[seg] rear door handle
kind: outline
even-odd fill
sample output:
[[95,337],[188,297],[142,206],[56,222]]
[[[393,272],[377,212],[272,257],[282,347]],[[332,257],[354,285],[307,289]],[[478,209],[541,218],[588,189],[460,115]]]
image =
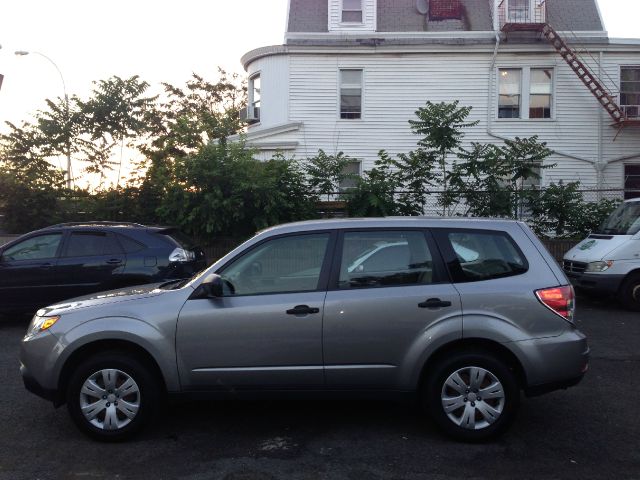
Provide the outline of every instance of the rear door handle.
[[320,312],[319,308],[313,308],[306,305],[300,305],[296,306],[292,309],[287,310],[286,313],[290,315],[296,315],[315,314]]
[[44,264],[40,264],[39,267],[41,269],[49,269],[54,266],[53,265],[52,263],[42,263]]
[[443,301],[438,298],[432,298],[430,299],[429,299],[424,302],[418,304],[419,307],[422,308],[434,309],[439,308],[449,307],[453,304],[449,301]]
[[117,265],[122,263],[122,260],[118,259],[111,259],[106,262],[106,263],[112,265]]

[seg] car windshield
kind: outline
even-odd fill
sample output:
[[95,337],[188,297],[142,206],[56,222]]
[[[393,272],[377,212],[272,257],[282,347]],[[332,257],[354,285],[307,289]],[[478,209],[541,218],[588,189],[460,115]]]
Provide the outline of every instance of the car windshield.
[[614,235],[634,235],[640,231],[640,201],[635,202],[628,202],[624,203],[613,212],[596,233]]

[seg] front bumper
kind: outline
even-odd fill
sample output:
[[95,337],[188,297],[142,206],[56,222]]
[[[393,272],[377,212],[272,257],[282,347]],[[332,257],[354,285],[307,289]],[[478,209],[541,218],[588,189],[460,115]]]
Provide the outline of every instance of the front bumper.
[[43,398],[54,402],[54,404],[59,405],[58,379],[55,373],[55,365],[60,351],[57,338],[47,330],[30,338],[23,339],[21,343],[20,362],[20,370],[25,388],[29,391]]
[[57,391],[52,389],[48,389],[39,384],[37,380],[33,377],[25,365],[21,364],[20,368],[20,372],[22,377],[25,388],[30,392],[44,399],[57,403],[58,399]]
[[590,292],[609,295],[616,295],[625,277],[624,275],[615,275],[599,274],[585,273],[579,274],[565,271],[565,273],[571,282],[575,289],[579,291]]

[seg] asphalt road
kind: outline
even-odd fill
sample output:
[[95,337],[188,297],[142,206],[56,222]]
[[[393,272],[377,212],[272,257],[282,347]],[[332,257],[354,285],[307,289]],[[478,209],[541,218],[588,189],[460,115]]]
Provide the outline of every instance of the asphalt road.
[[614,304],[579,299],[577,318],[581,329],[589,335],[592,351],[591,369],[578,387],[523,401],[516,424],[498,441],[480,445],[457,444],[442,437],[429,422],[420,418],[412,405],[354,402],[247,402],[184,404],[171,407],[155,424],[134,441],[122,444],[100,444],[87,439],[74,428],[64,408],[59,409],[25,391],[18,372],[18,343],[26,328],[26,320],[5,320],[0,323],[0,480],[38,479],[213,479],[236,480],[289,479],[471,479],[640,479],[640,314],[623,311]]

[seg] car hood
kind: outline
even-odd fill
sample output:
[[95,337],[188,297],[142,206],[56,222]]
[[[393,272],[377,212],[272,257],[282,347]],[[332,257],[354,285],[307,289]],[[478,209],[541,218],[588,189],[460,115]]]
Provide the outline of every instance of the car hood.
[[129,287],[73,298],[44,308],[38,311],[38,315],[42,316],[59,315],[84,308],[102,306],[109,304],[113,304],[146,298],[163,295],[171,291],[159,288],[163,283],[152,284]]
[[611,236],[598,236],[598,239],[591,236],[582,241],[565,254],[564,259],[568,260],[588,263],[603,260],[609,260],[606,256],[610,254],[616,249],[631,239],[632,235],[615,235]]

